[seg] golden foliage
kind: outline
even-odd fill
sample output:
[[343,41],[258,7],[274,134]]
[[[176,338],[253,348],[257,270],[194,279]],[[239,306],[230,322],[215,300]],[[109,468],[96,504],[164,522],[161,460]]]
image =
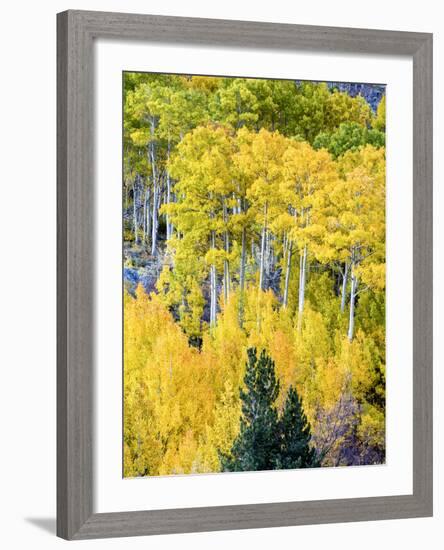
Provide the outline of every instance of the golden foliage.
[[[238,433],[240,412],[239,388],[242,384],[248,346],[266,349],[274,359],[276,371],[282,390],[278,402],[280,408],[290,385],[296,386],[303,399],[305,411],[315,433],[318,428],[317,412],[333,410],[345,392],[364,403],[369,390],[378,388],[383,398],[384,387],[377,381],[384,364],[374,339],[359,329],[352,343],[346,338],[341,328],[330,330],[326,316],[307,305],[301,330],[297,330],[297,321],[286,309],[279,308],[274,293],[258,291],[256,286],[250,284],[245,294],[245,320],[241,329],[238,319],[238,292],[232,294],[227,304],[222,303],[217,325],[213,330],[204,332],[201,350],[190,345],[188,338],[160,298],[154,294],[148,295],[139,287],[136,298],[125,295],[124,356],[125,360],[124,435],[124,473],[125,477],[220,471],[219,452],[228,453]],[[375,444],[383,444],[384,430],[384,413],[376,407],[366,404],[358,428],[359,434]],[[378,336],[378,319],[366,327]]]
[[319,132],[336,130],[343,122],[385,130],[385,98],[374,116],[363,97],[353,97],[318,83],[235,78],[163,75],[140,75],[126,80],[124,128],[126,210],[125,243],[136,250],[143,230],[143,246],[150,242],[147,227],[152,220],[151,255],[128,254],[125,268],[137,270],[144,261],[162,268],[151,295],[127,281],[124,302],[124,473],[126,477],[220,471],[220,453],[228,455],[239,430],[240,399],[248,348],[264,349],[273,358],[281,389],[277,404],[281,409],[290,386],[297,388],[325,465],[341,464],[341,446],[354,445],[358,457],[372,447],[384,450],[385,394],[385,149],[367,145],[353,148],[338,156],[312,146]]

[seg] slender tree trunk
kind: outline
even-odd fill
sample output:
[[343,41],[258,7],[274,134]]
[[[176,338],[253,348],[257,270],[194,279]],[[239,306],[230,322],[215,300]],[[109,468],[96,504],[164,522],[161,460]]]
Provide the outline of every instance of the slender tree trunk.
[[307,247],[305,244],[301,258],[300,265],[300,282],[299,289],[298,312],[298,329],[300,330],[302,323],[302,316],[304,307],[305,297],[306,268],[307,256]]
[[135,245],[139,244],[138,228],[137,211],[137,197],[138,199],[137,192],[137,176],[133,184],[133,221],[134,233]]
[[274,241],[274,237],[272,234],[270,237],[269,253],[269,257],[268,274],[269,274],[274,271],[275,262]]
[[214,284],[213,275],[213,265],[211,265],[210,268],[210,328],[214,327],[213,326],[213,282]]
[[211,265],[210,270],[210,328],[213,328],[215,324],[214,301],[214,265]]
[[[229,266],[229,262],[227,258],[225,258],[224,261],[224,299],[226,303],[227,301],[229,296],[230,290],[230,279]],[[225,251],[227,255],[229,252],[229,245],[228,234],[229,233],[225,232]]]
[[270,233],[271,232],[267,231],[266,236],[265,257],[264,267],[264,271],[268,278],[270,271]]
[[158,218],[158,189],[156,184],[153,190],[153,200],[152,223],[151,247],[151,255],[155,256],[156,252],[157,242]]
[[299,259],[299,277],[298,296],[298,305],[300,300],[301,286],[302,274],[302,270],[303,254],[300,254]]
[[147,210],[149,207],[149,188],[146,188],[145,191],[144,195],[143,212],[143,241],[146,245],[147,237],[147,223],[148,219]]
[[239,311],[239,323],[242,328],[243,322],[244,300],[245,277],[246,261],[246,229],[244,226],[242,230],[241,249],[240,276],[239,280],[240,286]]
[[155,122],[154,117],[151,117],[151,130],[150,153],[151,166],[152,170],[153,194],[153,201],[152,224],[151,251],[151,255],[155,255],[157,247],[158,221],[159,191],[160,192],[157,175],[156,153],[155,146],[154,138],[155,126]]
[[[170,238],[172,238],[174,233],[174,225],[171,221],[170,223]],[[172,193],[172,202],[175,202],[174,196]]]
[[213,315],[213,323],[214,327],[216,325],[217,311],[217,278],[216,267],[217,266],[213,265],[213,280],[214,278],[213,287],[213,308],[214,312]]
[[264,271],[265,249],[267,233],[267,204],[265,204],[264,209],[264,221],[262,230],[261,241],[260,269],[259,278],[259,290],[263,290]]
[[151,191],[149,187],[147,190],[146,212],[146,217],[145,221],[146,229],[146,244],[148,245],[150,240],[151,226]]
[[341,302],[341,312],[344,312],[345,308],[346,296],[346,291],[348,279],[348,275],[349,265],[346,261],[344,271],[342,275],[343,279],[342,281]]
[[229,237],[227,225],[228,219],[228,214],[225,199],[223,205],[223,214],[225,226],[224,237],[224,247],[225,251],[224,266],[224,298],[225,304],[228,300],[230,289],[230,285],[229,262],[228,258],[229,250]]
[[[170,175],[168,169],[167,170],[167,187],[166,200],[166,204],[170,204],[171,200],[171,180]],[[171,238],[172,230],[169,218],[169,216],[167,213],[166,218],[166,239],[168,240]],[[168,138],[167,153],[167,158],[169,162],[170,156],[170,152],[171,146],[170,141]]]
[[146,239],[146,191],[145,191],[143,204],[143,208],[142,227],[143,236],[142,238],[142,242],[145,243]]
[[283,257],[284,261],[286,259],[286,255],[288,250],[288,246],[289,240],[287,236],[287,233],[284,233],[283,244]]
[[241,291],[243,291],[245,287],[245,283],[246,253],[246,229],[244,226],[242,230],[241,247],[241,252],[240,275],[240,287]]
[[350,301],[349,320],[348,337],[349,341],[353,341],[354,331],[355,309],[355,300],[357,293],[358,282],[356,277],[353,272],[354,265],[352,263],[351,270],[351,284]]
[[264,271],[265,257],[265,248],[266,234],[267,232],[265,224],[262,229],[261,242],[261,252],[260,263],[259,284],[259,290],[263,290]]
[[293,242],[289,241],[288,246],[286,261],[286,269],[285,282],[283,302],[283,307],[287,309],[288,301],[288,296],[290,276],[291,267],[292,251],[292,243]]
[[[210,327],[215,327],[216,323],[216,307],[217,291],[216,268],[214,264],[212,264],[210,270]],[[214,250],[215,248],[215,232],[213,229],[211,232],[211,249]]]

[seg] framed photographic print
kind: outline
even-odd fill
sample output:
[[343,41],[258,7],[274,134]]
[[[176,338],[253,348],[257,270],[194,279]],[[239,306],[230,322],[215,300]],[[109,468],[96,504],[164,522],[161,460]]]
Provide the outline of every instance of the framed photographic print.
[[66,539],[78,539],[427,516],[432,514],[432,38],[430,34],[76,11],[58,14],[58,535]]

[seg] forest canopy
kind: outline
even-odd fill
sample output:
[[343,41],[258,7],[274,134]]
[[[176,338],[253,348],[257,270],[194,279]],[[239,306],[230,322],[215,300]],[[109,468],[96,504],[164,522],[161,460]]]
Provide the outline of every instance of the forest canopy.
[[[258,469],[377,464],[385,461],[385,90],[383,86],[318,83],[297,81],[191,76],[124,72],[123,193],[124,269],[124,476],[135,476],[209,472]],[[266,431],[279,435],[267,455],[258,441],[270,441]],[[260,414],[250,403],[263,403]]]

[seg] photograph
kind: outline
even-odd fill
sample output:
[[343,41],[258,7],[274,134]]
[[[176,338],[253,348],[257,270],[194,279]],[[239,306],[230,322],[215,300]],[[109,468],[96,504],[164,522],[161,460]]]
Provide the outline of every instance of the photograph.
[[358,545],[360,550],[435,550],[444,546],[444,461],[438,458],[444,442],[444,376],[438,377],[444,357],[444,308],[443,227],[444,192],[433,182],[443,180],[444,109],[435,89],[444,89],[444,22],[437,3],[426,0],[415,9],[377,0],[365,8],[349,0],[319,3],[167,1],[160,3],[82,0],[71,6],[59,0],[42,3],[27,0],[3,5],[3,104],[4,287],[2,430],[2,538],[5,550],[66,550],[66,542],[81,543],[79,550],[268,550],[272,547],[337,550]]
[[386,86],[382,83],[332,82],[124,71],[122,75],[122,190],[123,412],[123,478],[175,475],[385,465],[386,305]]

